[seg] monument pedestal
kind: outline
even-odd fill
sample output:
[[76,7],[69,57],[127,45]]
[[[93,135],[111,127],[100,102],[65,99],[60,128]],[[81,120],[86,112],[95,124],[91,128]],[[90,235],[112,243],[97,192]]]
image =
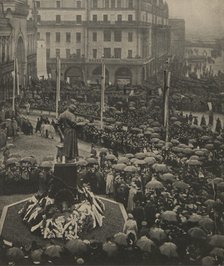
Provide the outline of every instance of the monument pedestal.
[[77,171],[77,166],[74,164],[65,163],[67,164],[62,164],[58,163],[60,164],[55,164],[54,171],[54,176],[61,179],[67,185],[74,188],[75,187],[77,186],[77,178],[78,180]]

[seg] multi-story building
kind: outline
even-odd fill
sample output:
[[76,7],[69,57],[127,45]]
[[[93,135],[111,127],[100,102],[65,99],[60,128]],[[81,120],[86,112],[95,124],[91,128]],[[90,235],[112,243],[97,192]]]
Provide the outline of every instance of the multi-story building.
[[183,19],[169,19],[169,23],[171,35],[171,55],[176,57],[178,60],[182,61],[184,60],[185,50],[185,20]]
[[[0,101],[4,102],[8,100],[12,97],[13,83],[13,78],[14,66],[17,65],[18,81],[16,85],[18,89],[17,93],[19,93],[19,88],[26,86],[30,76],[35,75],[36,51],[36,34],[34,16],[33,11],[29,11],[28,0],[1,0],[0,3]],[[14,62],[15,58],[17,59],[15,65]]]
[[101,63],[103,59],[106,65],[106,71],[107,81],[113,84],[118,83],[125,83],[140,84],[160,70],[167,58],[169,47],[168,6],[163,0],[52,0],[35,0],[38,13],[37,17],[38,35],[38,39],[46,41],[48,73],[54,78],[56,71],[56,56],[60,54],[62,65],[62,78],[66,80],[68,76],[72,82],[81,81],[92,83],[100,82],[101,76]]

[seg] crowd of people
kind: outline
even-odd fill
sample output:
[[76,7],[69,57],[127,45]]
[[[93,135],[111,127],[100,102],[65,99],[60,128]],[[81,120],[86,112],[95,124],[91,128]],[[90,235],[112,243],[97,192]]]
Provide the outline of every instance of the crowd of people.
[[[78,169],[78,185],[87,187],[96,194],[105,195],[124,204],[128,214],[128,218],[124,225],[123,231],[113,236],[109,236],[105,244],[95,241],[71,240],[64,245],[59,245],[52,242],[44,247],[34,243],[27,248],[23,243],[15,243],[13,247],[6,247],[4,243],[1,244],[1,259],[8,262],[29,263],[49,263],[58,264],[66,262],[66,264],[136,264],[153,265],[157,264],[202,265],[222,265],[224,257],[223,252],[224,218],[223,214],[224,206],[224,137],[221,124],[217,122],[216,133],[207,126],[203,116],[200,122],[195,118],[181,114],[173,114],[170,120],[170,142],[164,143],[164,131],[160,121],[155,118],[148,118],[143,125],[137,128],[129,127],[125,128],[119,123],[106,127],[104,131],[99,130],[93,123],[87,123],[79,130],[79,136],[92,143],[99,143],[104,147],[98,151],[94,144],[92,145],[89,158],[79,158],[77,163]],[[43,175],[39,177],[39,184],[43,185],[47,179]],[[45,171],[51,171],[50,165],[45,165]],[[10,158],[6,158],[5,165]]]

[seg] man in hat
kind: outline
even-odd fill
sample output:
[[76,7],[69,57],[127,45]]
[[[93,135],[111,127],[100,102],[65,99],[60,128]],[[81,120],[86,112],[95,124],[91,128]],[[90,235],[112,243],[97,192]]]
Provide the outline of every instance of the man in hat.
[[58,121],[61,129],[63,133],[64,151],[65,156],[66,158],[66,162],[72,161],[78,157],[78,147],[77,134],[76,129],[77,123],[76,114],[75,116],[76,107],[73,103],[72,105],[70,105],[66,111],[61,114]]

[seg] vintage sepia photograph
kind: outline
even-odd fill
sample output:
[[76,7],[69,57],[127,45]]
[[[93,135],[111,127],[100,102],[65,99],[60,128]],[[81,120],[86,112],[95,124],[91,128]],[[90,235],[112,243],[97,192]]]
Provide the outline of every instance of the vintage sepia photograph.
[[224,0],[0,0],[0,265],[12,266],[21,265],[148,265],[183,265],[224,266]]

